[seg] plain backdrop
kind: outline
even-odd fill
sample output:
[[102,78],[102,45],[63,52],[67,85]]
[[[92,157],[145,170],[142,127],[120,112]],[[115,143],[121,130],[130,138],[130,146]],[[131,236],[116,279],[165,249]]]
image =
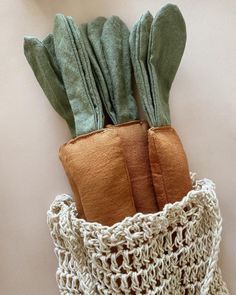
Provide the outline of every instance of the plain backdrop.
[[[70,189],[58,157],[58,147],[71,137],[66,125],[49,104],[37,82],[23,54],[23,35],[46,36],[52,29],[54,15],[59,12],[73,16],[78,23],[89,21],[98,16],[118,15],[131,27],[138,18],[148,9],[154,14],[168,1],[140,0],[98,0],[94,1],[70,0],[0,0],[1,25],[0,30],[1,37],[0,54],[1,58],[0,69],[0,87],[1,91],[0,108],[0,229],[1,236],[0,245],[0,294],[9,295],[49,295],[58,294],[55,276],[57,264],[53,249],[53,245],[46,223],[46,213],[55,196],[60,193],[70,193]],[[188,157],[191,170],[197,172],[199,178],[208,177],[216,183],[223,219],[223,239],[221,245],[220,263],[224,277],[233,295],[236,288],[236,156],[236,1],[198,0],[199,1],[172,1],[180,7],[186,21],[188,37],[187,44],[182,62],[173,85],[170,99],[172,122],[182,139]]]

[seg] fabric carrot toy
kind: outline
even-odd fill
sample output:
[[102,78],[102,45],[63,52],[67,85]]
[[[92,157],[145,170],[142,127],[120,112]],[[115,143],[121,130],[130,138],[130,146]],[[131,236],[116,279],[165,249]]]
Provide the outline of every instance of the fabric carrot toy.
[[[60,294],[174,294],[229,295],[217,264],[222,227],[222,221],[213,183],[209,179],[195,180],[189,173],[187,159],[180,140],[175,130],[171,126],[169,106],[169,93],[184,50],[186,39],[185,21],[175,5],[167,5],[153,18],[150,13],[144,14],[134,27],[130,36],[127,26],[117,17],[104,18],[100,17],[88,23],[77,26],[72,18],[61,15],[56,15],[53,32],[42,41],[31,37],[26,38],[24,48],[27,59],[33,70],[38,81],[55,110],[66,120],[73,138],[60,147],[59,155],[72,188],[73,197],[64,194],[56,197],[48,212],[48,224],[59,263],[56,275]],[[137,105],[132,93],[131,80],[131,56],[137,85],[147,122],[138,120]]]
[[[49,100],[58,113],[66,119],[72,134],[75,138],[62,146],[59,155],[72,188],[76,202],[79,216],[89,221],[95,221],[106,225],[110,225],[122,220],[125,216],[130,216],[138,212],[144,212],[148,213],[157,211],[157,205],[155,200],[148,157],[147,140],[147,132],[148,126],[146,122],[135,121],[137,117],[137,109],[131,88],[131,68],[129,54],[129,32],[124,23],[117,17],[112,17],[107,20],[99,18],[94,21],[97,25],[95,31],[93,22],[77,27],[71,18],[67,18],[62,15],[58,15],[55,20],[53,35],[49,35],[42,43],[37,38],[25,38],[25,54],[38,80]],[[104,129],[105,120],[114,124]],[[129,152],[132,147],[133,153]]]
[[153,184],[155,189],[156,198],[160,210],[166,204],[178,201],[190,191],[192,187],[186,156],[181,142],[175,130],[170,126],[169,95],[170,89],[184,51],[186,40],[186,30],[184,20],[177,6],[169,4],[162,8],[153,19],[152,15],[148,12],[136,23],[131,33],[130,44],[132,59],[136,81],[144,111],[151,127],[148,131],[148,145]]
[[129,33],[127,27],[121,22],[119,18],[112,16],[107,22],[105,18],[100,17],[89,23],[79,26],[84,34],[85,45],[91,61],[95,76],[98,85],[103,85],[103,76],[107,91],[103,96],[103,101],[112,124],[107,125],[107,127],[115,129],[118,133],[121,140],[123,152],[129,175],[135,206],[137,212],[150,213],[155,212],[158,210],[155,198],[151,175],[147,143],[148,142],[147,133],[148,126],[147,122],[141,121],[133,121],[128,112],[129,108],[132,107],[132,98],[130,101],[131,85],[131,70],[129,48]]
[[[67,122],[74,138],[60,147],[59,155],[72,188],[79,216],[89,221],[95,221],[109,226],[137,212],[153,213],[163,208],[165,204],[179,200],[191,189],[191,184],[186,157],[179,139],[174,129],[169,126],[170,122],[168,101],[170,87],[181,59],[185,43],[185,26],[181,14],[175,6],[170,5],[162,9],[155,19],[148,13],[136,24],[130,38],[127,26],[116,16],[107,19],[100,17],[89,23],[76,26],[72,18],[61,15],[56,15],[53,33],[41,42],[35,38],[25,38],[25,54],[49,100],[55,109]],[[148,122],[136,120],[138,116],[136,103],[132,95],[129,39],[135,75]]]

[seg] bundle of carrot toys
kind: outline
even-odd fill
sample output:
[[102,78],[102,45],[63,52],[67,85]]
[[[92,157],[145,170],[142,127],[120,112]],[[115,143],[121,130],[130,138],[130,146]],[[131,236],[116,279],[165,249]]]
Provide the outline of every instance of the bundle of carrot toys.
[[[165,295],[200,294],[229,294],[217,264],[222,227],[222,221],[213,182],[207,179],[197,180],[189,171],[187,158],[181,141],[176,131],[171,125],[169,102],[169,94],[184,51],[186,40],[186,26],[182,15],[177,6],[168,3],[154,17],[148,12],[141,16],[130,32],[124,22],[117,16],[97,18],[88,23],[77,25],[72,18],[60,14],[55,17],[53,32],[41,41],[34,37],[25,37],[24,46],[25,55],[39,83],[52,106],[66,121],[73,137],[59,148],[59,156],[72,189],[73,196],[63,194],[56,197],[48,212],[48,222],[59,264],[57,272],[57,281],[61,294],[160,294]],[[135,81],[140,102],[134,96],[134,82]],[[145,118],[140,118],[140,104]]]

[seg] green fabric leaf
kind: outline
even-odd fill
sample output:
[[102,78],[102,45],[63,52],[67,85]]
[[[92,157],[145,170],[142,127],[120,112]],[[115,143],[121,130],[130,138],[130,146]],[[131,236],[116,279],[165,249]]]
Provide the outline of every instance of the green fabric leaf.
[[112,97],[113,97],[113,89],[111,77],[110,75],[108,66],[103,49],[101,38],[104,24],[105,23],[107,19],[103,17],[99,17],[94,20],[88,23],[87,26],[87,36],[93,50],[94,54],[95,57],[100,68],[105,81],[108,94],[109,97],[103,97],[107,100],[105,102],[104,100],[104,105],[110,106],[110,111],[108,107],[106,108],[107,112],[114,124],[116,124],[119,122],[117,120],[116,109],[114,105]]
[[114,108],[110,101],[110,98],[108,89],[106,81],[101,68],[99,64],[99,62],[88,37],[88,26],[87,24],[83,24],[79,26],[79,28],[84,45],[90,61],[91,63],[93,73],[97,88],[98,88],[99,94],[104,105],[106,111],[109,116],[114,124],[117,124],[116,116]]
[[148,72],[147,65],[148,46],[149,40],[150,30],[153,19],[152,15],[148,12],[143,15],[140,19],[134,26],[131,32],[130,37],[130,45],[131,57],[134,69],[134,72],[143,107],[145,113],[147,117],[149,124],[155,121],[155,110],[154,105],[155,101],[151,94],[149,74]]
[[58,114],[62,116],[66,121],[70,129],[72,136],[75,136],[75,124],[73,115],[68,99],[62,79],[59,68],[56,58],[54,48],[53,37],[54,36],[50,35],[41,42],[37,38],[31,37],[25,37],[24,42],[24,52],[27,59],[40,85],[48,99],[51,104]]
[[186,40],[186,29],[183,17],[177,6],[168,4],[164,7],[156,16],[152,23],[149,42],[148,59],[148,65],[150,77],[152,77],[151,86],[152,96],[159,98],[157,101],[155,113],[157,114],[157,126],[166,125],[170,125],[169,96],[170,89],[180,63],[184,51]]
[[42,42],[35,38],[26,39],[25,44],[25,53],[28,60],[31,65],[40,84],[54,108],[67,122],[71,130],[73,136],[104,128],[104,121],[103,106],[113,123],[116,124],[134,120],[138,118],[136,101],[132,95],[131,82],[131,67],[129,45],[129,32],[127,27],[119,18],[114,16],[108,19],[100,17],[89,23],[77,27],[72,18],[61,15],[57,15],[55,19],[53,35],[51,34]]
[[95,83],[92,79],[90,64],[78,31],[71,18],[66,19],[63,15],[57,15],[54,24],[54,33],[53,31],[54,39],[55,49],[61,72],[68,97],[74,117],[76,130],[76,134],[78,135],[90,132],[102,128],[104,123],[103,120],[102,105],[97,93]]
[[168,4],[159,11],[152,22],[152,16],[147,12],[134,27],[131,33],[130,41],[130,45],[134,70],[142,102],[148,121],[151,126],[157,126],[170,125],[169,96],[170,89],[181,60],[184,51],[186,40],[186,29],[184,20],[177,6]]
[[121,123],[137,119],[138,115],[137,110],[137,105],[135,100],[132,95],[131,82],[131,67],[129,45],[129,31],[127,27],[120,18],[116,16],[112,16],[105,22],[103,28],[101,38],[102,46],[109,73],[111,79],[112,87],[112,94],[111,100],[116,111],[117,121]]

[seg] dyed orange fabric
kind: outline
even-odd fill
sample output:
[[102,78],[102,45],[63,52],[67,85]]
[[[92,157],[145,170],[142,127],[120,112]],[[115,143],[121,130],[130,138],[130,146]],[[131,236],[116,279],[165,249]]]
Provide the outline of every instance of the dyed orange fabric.
[[150,165],[149,161],[148,146],[148,142],[147,131],[149,127],[147,122],[141,121],[135,121],[117,125],[109,125],[108,128],[115,128],[117,131],[121,141],[123,152],[127,166],[131,183],[136,211],[144,213],[152,213],[158,211],[152,180]]
[[78,210],[82,210],[78,207],[82,206],[86,220],[92,222],[98,222],[104,225],[111,225],[124,219],[125,217],[134,215],[136,213],[130,179],[123,152],[121,140],[116,129],[104,129],[81,136],[70,141],[61,147],[60,152],[60,158],[69,172],[69,176],[72,180],[79,194],[75,194],[75,199]]
[[150,128],[148,132],[149,152],[150,163],[152,172],[153,183],[155,190],[157,202],[160,210],[162,210],[165,204],[175,202],[181,200],[192,188],[192,187],[187,160],[182,144],[175,130],[169,126],[164,127]]
[[79,217],[80,218],[86,219],[80,197],[79,192],[75,183],[72,176],[71,176],[69,167],[67,166],[68,164],[66,160],[66,154],[63,150],[63,148],[61,148],[59,154],[59,156],[66,174],[70,184],[72,191],[74,195],[74,199],[76,200],[76,204],[77,210]]

